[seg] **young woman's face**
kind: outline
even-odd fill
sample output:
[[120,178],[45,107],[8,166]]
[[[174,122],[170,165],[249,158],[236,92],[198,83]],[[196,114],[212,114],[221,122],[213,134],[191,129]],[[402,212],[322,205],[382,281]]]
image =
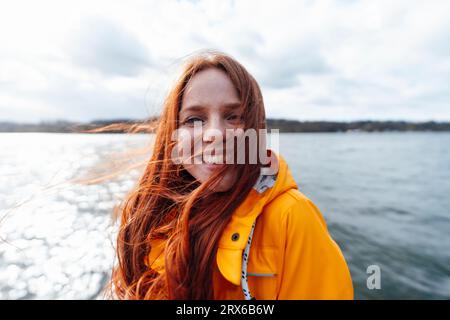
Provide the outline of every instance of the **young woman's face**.
[[[226,144],[226,130],[231,129],[244,128],[241,111],[239,110],[240,102],[237,91],[227,74],[222,70],[215,68],[210,68],[201,71],[194,75],[189,82],[184,91],[179,117],[179,127],[189,131],[192,138],[192,144],[194,141],[200,142],[204,154],[206,149],[213,150],[212,146],[217,146],[218,139],[222,139],[221,144],[224,148]],[[214,171],[226,165],[223,158],[214,159],[202,157],[202,153],[197,156],[197,162],[183,164],[185,169],[195,178],[200,182],[204,182]],[[228,191],[236,179],[236,170],[232,169],[226,171],[219,184],[214,187],[214,191]],[[198,130],[194,130],[194,123],[201,128],[201,136],[198,136]],[[223,164],[214,164],[214,162],[218,162]],[[215,142],[215,145],[210,145]]]

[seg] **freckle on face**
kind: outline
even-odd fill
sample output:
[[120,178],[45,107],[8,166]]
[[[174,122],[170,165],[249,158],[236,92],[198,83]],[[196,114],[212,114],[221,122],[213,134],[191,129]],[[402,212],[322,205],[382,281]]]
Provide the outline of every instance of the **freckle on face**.
[[[239,103],[240,101],[237,91],[229,77],[224,71],[214,68],[210,68],[199,72],[191,79],[187,86],[183,96],[180,113],[181,120],[189,116],[189,107],[195,105],[205,107],[201,113],[195,113],[195,116],[200,116],[206,119],[211,118],[218,117],[221,112],[222,106],[228,104]],[[195,178],[201,182],[207,181],[212,172],[211,168],[204,164],[193,165],[185,165],[186,170]],[[216,187],[218,191],[225,191],[229,189],[236,179],[234,170],[228,170],[222,178],[220,185]]]

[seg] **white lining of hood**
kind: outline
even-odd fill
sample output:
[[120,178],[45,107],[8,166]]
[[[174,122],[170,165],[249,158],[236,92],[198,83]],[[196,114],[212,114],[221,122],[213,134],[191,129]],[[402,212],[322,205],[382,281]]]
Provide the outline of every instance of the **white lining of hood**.
[[274,185],[276,181],[277,175],[264,175],[261,173],[258,178],[254,186],[253,187],[258,193],[262,193],[273,186]]

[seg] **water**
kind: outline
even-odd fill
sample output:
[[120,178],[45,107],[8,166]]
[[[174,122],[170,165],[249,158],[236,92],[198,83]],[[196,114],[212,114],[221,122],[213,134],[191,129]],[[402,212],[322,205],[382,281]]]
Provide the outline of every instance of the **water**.
[[[357,299],[450,299],[450,133],[391,133],[281,134],[280,150],[288,163],[301,191],[311,198],[323,213],[331,234],[343,251],[351,271]],[[141,171],[137,168],[113,180],[93,185],[71,185],[42,192],[42,188],[79,175],[110,156],[110,152],[120,152],[130,147],[145,145],[149,140],[148,136],[55,134],[17,133],[1,133],[0,141],[0,224],[0,299],[96,299],[108,278],[114,259],[114,242],[116,227],[111,221],[111,210],[133,185]],[[366,285],[367,269],[371,265],[378,265],[381,271],[381,289],[369,290]],[[149,153],[140,154],[141,159],[148,159]],[[22,203],[20,207],[10,210],[18,202]],[[108,171],[106,164],[102,170]]]
[[[354,282],[356,297],[363,299],[450,298],[450,133],[356,133],[352,134],[287,134],[282,136],[280,149],[291,166],[293,174],[299,184],[299,188],[317,204],[326,218],[332,235],[342,249],[349,265]],[[368,265],[378,265],[381,270],[381,290],[368,290],[366,284]]]

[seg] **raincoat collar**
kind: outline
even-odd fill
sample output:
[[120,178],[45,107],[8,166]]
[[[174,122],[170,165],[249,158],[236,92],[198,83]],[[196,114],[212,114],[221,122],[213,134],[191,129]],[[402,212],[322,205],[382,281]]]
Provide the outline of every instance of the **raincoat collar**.
[[272,159],[277,162],[278,172],[274,175],[267,176],[261,173],[256,183],[245,199],[232,215],[231,219],[224,231],[219,241],[218,250],[216,258],[218,268],[222,274],[227,280],[236,285],[240,285],[242,261],[242,253],[246,245],[253,223],[261,213],[265,206],[287,190],[298,187],[290,172],[286,162],[281,156],[272,151],[273,156]]

